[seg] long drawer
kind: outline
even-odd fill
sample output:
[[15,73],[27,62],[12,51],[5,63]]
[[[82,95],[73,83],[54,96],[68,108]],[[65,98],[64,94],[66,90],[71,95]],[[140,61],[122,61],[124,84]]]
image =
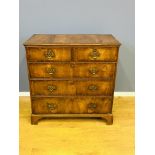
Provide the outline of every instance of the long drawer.
[[33,114],[50,114],[54,113],[61,114],[72,114],[70,113],[79,114],[98,113],[107,113],[111,112],[112,106],[112,98],[110,97],[95,97],[97,98],[91,97],[74,97],[76,98],[58,97],[41,98],[35,97],[37,98],[32,98],[32,110]]
[[74,78],[72,77],[79,78],[100,78],[113,79],[115,75],[116,65],[115,63],[30,63],[28,64],[29,68],[29,72],[30,78]]
[[30,82],[31,88],[31,92],[33,96],[37,95],[41,96],[45,96],[62,95],[105,95],[109,96],[113,94],[113,81],[67,81],[63,80],[57,81],[50,81],[52,80],[45,81],[31,80]]

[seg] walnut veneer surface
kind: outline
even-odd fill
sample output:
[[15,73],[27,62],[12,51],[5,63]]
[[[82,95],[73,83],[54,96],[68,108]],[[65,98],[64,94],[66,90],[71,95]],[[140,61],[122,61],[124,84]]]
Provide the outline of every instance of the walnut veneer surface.
[[120,44],[112,35],[99,35],[94,34],[68,35],[61,34],[57,35],[43,34],[35,34],[28,40],[24,44],[26,51],[27,62],[29,79],[31,99],[31,106],[32,110],[31,121],[32,124],[37,124],[40,119],[48,117],[100,117],[106,120],[108,124],[112,124],[113,120],[112,110],[113,100],[113,96],[115,85],[115,81],[118,57],[118,53]]

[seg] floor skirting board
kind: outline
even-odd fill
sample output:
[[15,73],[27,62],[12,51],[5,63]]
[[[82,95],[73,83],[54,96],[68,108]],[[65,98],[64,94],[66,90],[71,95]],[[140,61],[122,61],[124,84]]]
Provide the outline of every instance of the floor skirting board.
[[[115,91],[114,96],[135,96],[135,92],[116,92]],[[30,96],[30,93],[28,92],[19,92],[19,96]]]

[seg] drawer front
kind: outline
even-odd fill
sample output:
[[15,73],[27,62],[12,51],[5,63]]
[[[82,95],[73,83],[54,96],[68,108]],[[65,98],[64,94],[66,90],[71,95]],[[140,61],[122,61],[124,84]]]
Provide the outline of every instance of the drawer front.
[[55,114],[53,113],[62,114],[80,114],[103,113],[107,113],[111,112],[112,106],[112,98],[101,98],[85,97],[67,98],[61,98],[63,97],[55,98],[57,97],[45,98],[40,98],[36,97],[38,98],[32,98],[32,113],[35,114]]
[[30,62],[29,67],[29,72],[30,78],[71,78],[73,73],[72,68],[70,64],[59,64],[49,63],[41,64],[36,63],[32,64]]
[[95,97],[97,98],[93,97],[78,97],[72,102],[74,103],[72,109],[73,112],[76,113],[86,114],[89,113],[107,113],[111,112],[112,106],[112,99],[111,97],[107,98],[103,98],[103,97],[101,98],[97,97],[99,98]]
[[115,63],[108,64],[98,63],[92,64],[94,63],[87,63],[83,64],[79,64],[74,67],[74,77],[87,78],[102,78],[113,79],[115,75],[116,65]]
[[77,95],[108,95],[108,96],[113,94],[113,82],[111,81],[77,81],[76,84],[76,89]]
[[31,89],[32,96],[33,95],[37,95],[44,96],[49,95],[47,96],[58,95],[75,95],[76,93],[76,89],[74,84],[70,81],[30,81]]
[[75,51],[75,57],[76,61],[103,61],[108,62],[106,61],[113,62],[117,61],[118,53],[118,48],[116,47],[106,47],[102,48],[76,48]]
[[70,61],[71,59],[71,49],[69,48],[40,48],[28,47],[27,50],[27,57],[28,61],[35,61],[33,62],[38,61]]
[[60,97],[56,98],[55,97],[45,98],[41,98],[35,97],[37,98],[32,98],[32,113],[35,114],[45,114],[60,113],[71,113],[72,109],[71,104],[72,106],[72,100],[69,98],[64,98]]

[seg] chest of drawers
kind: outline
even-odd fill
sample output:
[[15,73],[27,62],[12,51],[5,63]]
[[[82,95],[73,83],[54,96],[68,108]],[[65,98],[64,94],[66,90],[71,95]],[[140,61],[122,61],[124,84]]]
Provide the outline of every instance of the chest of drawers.
[[31,38],[27,40],[24,44],[26,50],[26,54],[30,89],[31,101],[32,114],[31,115],[31,124],[37,124],[39,120],[43,118],[54,117],[100,117],[108,122],[106,124],[112,124],[113,122],[112,108],[113,102],[113,98],[115,83],[116,71],[118,58],[118,54],[120,43],[111,35],[97,35],[93,34],[69,35],[58,34],[60,35],[40,34],[34,34]]

